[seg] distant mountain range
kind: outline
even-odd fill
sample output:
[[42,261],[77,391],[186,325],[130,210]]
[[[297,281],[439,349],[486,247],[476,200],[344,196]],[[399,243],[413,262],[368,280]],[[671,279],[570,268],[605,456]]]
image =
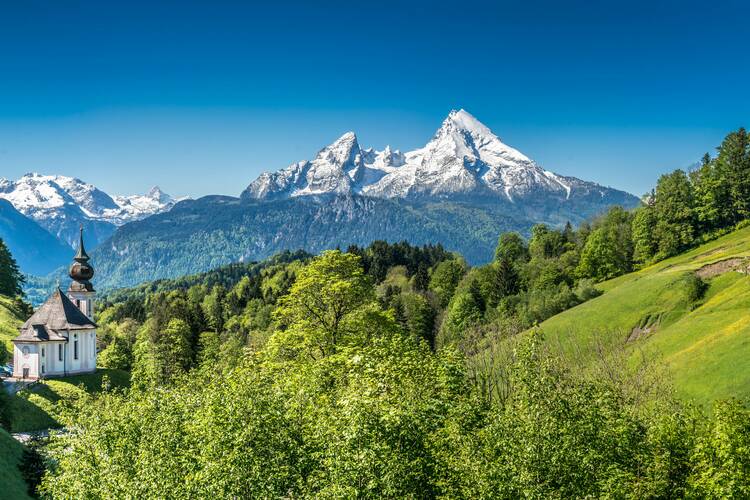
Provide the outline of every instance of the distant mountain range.
[[450,113],[428,144],[422,148],[405,153],[387,147],[382,151],[361,148],[354,132],[348,132],[319,152],[314,160],[297,162],[277,172],[261,174],[243,193],[243,199],[267,200],[326,194],[357,194],[380,198],[417,200],[424,199],[486,198],[523,203],[531,198],[562,201],[598,197],[605,202],[626,200],[631,196],[626,193],[571,177],[562,176],[544,169],[517,150],[505,144],[488,128],[463,109]]
[[[83,224],[97,271],[98,287],[111,288],[203,271],[232,262],[259,260],[283,250],[305,250],[313,252],[354,243],[364,245],[374,240],[407,240],[414,244],[439,243],[466,256],[474,264],[490,260],[499,233],[509,230],[527,234],[533,224],[542,222],[557,226],[569,221],[576,224],[615,205],[636,206],[640,200],[625,192],[548,171],[520,152],[507,145],[468,112],[452,111],[425,147],[404,153],[387,147],[381,151],[361,147],[355,134],[350,131],[309,159],[272,173],[262,173],[238,197],[209,196],[196,200],[176,200],[156,188],[141,196],[111,196],[94,186],[72,177],[28,174],[15,181],[0,179],[0,198],[11,203],[3,205],[5,219],[0,218],[0,234],[37,250],[18,250],[24,272],[39,273],[68,262],[69,254],[60,262],[61,249],[75,244],[79,226]],[[12,234],[23,222],[35,236],[28,242]],[[53,237],[42,243],[43,227]]]
[[361,148],[354,133],[348,132],[316,155],[315,159],[302,161],[276,172],[261,174],[239,197],[213,196],[179,203],[169,211],[124,225],[94,252],[102,287],[113,288],[156,278],[168,278],[207,270],[230,262],[258,260],[287,249],[301,249],[311,252],[353,244],[365,245],[376,239],[392,241],[407,240],[414,244],[439,243],[466,256],[473,264],[490,260],[500,232],[517,231],[526,234],[534,223],[543,222],[557,226],[569,221],[576,224],[615,205],[635,207],[640,201],[629,193],[547,171],[520,152],[508,146],[466,111],[452,111],[426,147],[405,153],[389,148],[379,151]]
[[118,226],[168,210],[177,202],[155,186],[145,195],[119,196],[113,197],[92,185],[72,177],[45,175],[30,172],[14,182],[0,177],[0,198],[8,201],[19,211],[32,219],[62,241],[71,246],[76,244],[80,225],[84,226],[90,248],[94,248],[114,233]]

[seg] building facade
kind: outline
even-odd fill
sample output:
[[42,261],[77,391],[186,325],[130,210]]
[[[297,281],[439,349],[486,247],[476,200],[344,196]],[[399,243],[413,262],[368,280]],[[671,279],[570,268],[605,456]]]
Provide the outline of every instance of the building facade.
[[91,282],[94,272],[84,247],[82,228],[78,251],[70,268],[71,284],[66,294],[58,288],[36,312],[20,327],[20,334],[14,340],[14,355],[13,376],[20,379],[37,379],[49,376],[61,376],[95,371],[97,358],[95,312],[95,291]]

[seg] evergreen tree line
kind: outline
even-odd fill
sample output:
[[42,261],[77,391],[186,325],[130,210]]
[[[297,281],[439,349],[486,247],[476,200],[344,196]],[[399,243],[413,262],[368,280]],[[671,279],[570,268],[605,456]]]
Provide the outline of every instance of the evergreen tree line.
[[23,286],[25,282],[23,274],[20,271],[16,262],[4,241],[0,237],[0,294],[11,298],[18,297],[22,297],[23,293]]

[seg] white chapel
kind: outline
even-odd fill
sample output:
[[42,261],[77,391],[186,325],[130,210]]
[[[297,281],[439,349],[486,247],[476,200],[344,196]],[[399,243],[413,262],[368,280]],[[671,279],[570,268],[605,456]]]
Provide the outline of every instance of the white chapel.
[[36,312],[20,327],[20,333],[14,340],[14,353],[13,376],[17,378],[34,380],[48,376],[61,376],[95,371],[97,358],[96,343],[96,325],[93,320],[94,312],[95,291],[91,282],[94,275],[94,269],[89,263],[89,257],[86,253],[83,240],[83,229],[81,229],[79,247],[69,272],[72,281],[66,294],[58,288]]

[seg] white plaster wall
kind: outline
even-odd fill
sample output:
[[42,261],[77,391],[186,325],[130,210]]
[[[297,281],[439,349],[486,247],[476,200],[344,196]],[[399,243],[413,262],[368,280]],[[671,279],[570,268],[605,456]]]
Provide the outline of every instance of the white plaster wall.
[[[39,360],[40,352],[38,343],[20,343],[14,345],[14,377],[20,378],[23,376],[24,368],[29,368],[28,374],[28,378],[39,378]],[[26,346],[28,349],[28,355],[24,355],[23,351]]]

